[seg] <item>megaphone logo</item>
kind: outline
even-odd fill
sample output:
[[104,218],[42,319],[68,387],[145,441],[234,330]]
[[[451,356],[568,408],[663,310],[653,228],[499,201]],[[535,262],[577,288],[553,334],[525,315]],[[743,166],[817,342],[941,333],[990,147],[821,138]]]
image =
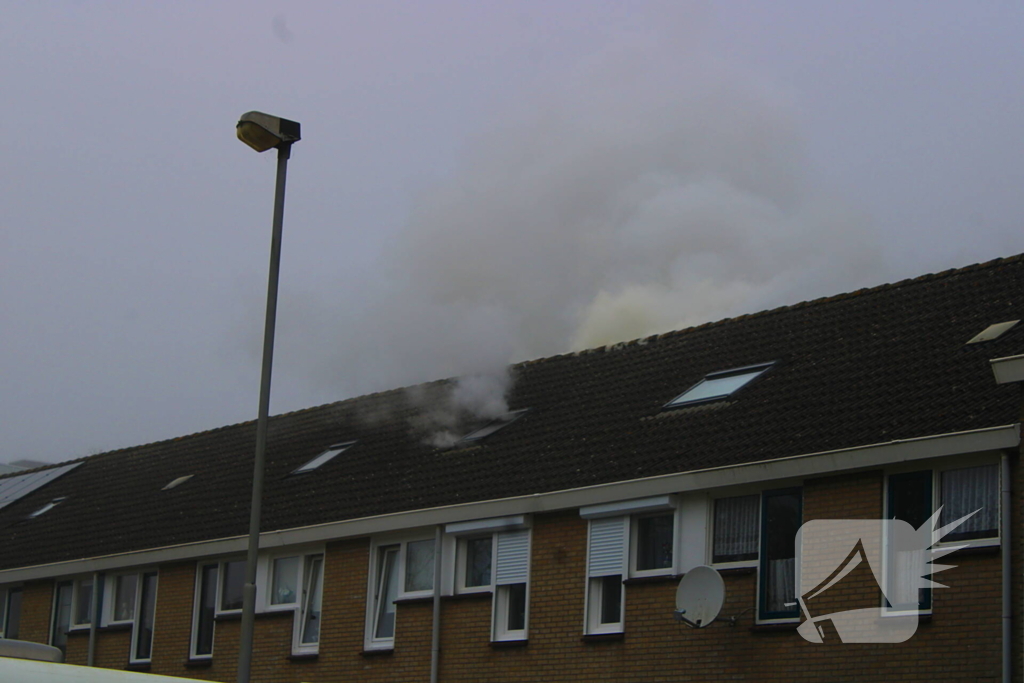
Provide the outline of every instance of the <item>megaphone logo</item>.
[[930,575],[955,566],[934,564],[936,560],[965,546],[961,545],[936,547],[941,539],[977,512],[973,512],[942,527],[937,527],[941,508],[918,529],[901,520],[812,520],[801,526],[796,539],[799,573],[797,598],[804,620],[797,630],[805,640],[816,643],[832,642],[853,643],[901,643],[912,637],[916,631],[920,615],[931,589],[946,587],[929,579]]

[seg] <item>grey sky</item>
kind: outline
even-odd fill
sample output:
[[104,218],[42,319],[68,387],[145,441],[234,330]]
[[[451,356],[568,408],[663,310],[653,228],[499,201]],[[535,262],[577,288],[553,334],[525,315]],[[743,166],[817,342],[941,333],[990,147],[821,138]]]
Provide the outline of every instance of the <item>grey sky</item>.
[[304,135],[290,163],[272,411],[279,412],[425,379],[492,369],[510,360],[556,353],[1024,251],[1024,45],[1024,6],[1017,2],[458,2],[98,2],[0,3],[3,151],[0,161],[0,462],[27,457],[55,461],[207,429],[255,417],[274,167],[273,153],[257,155],[233,138],[239,114],[253,108],[302,121]]

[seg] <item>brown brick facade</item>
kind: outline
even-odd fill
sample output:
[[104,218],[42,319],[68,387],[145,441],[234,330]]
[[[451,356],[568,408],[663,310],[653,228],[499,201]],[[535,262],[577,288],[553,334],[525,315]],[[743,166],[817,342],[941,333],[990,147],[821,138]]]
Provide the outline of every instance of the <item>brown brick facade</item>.
[[[891,681],[896,680],[961,681],[996,680],[1000,674],[1000,554],[998,548],[958,553],[948,563],[957,565],[937,578],[951,588],[934,590],[933,615],[923,620],[912,640],[898,645],[814,644],[804,641],[792,627],[754,627],[757,572],[747,569],[725,570],[726,600],[721,616],[738,616],[736,626],[720,621],[705,629],[691,629],[673,620],[676,577],[627,580],[624,636],[588,638],[583,637],[587,525],[575,510],[533,516],[528,642],[502,646],[490,642],[492,602],[490,593],[443,598],[440,679],[444,683],[548,681],[799,680]],[[366,538],[329,543],[326,547],[323,616],[319,656],[311,658],[290,658],[294,617],[289,612],[258,616],[252,680],[270,682],[358,680],[365,683],[429,681],[432,600],[413,600],[399,603],[394,651],[386,653],[363,653],[370,543]],[[220,681],[234,681],[240,623],[236,618],[216,622],[213,662],[203,666],[188,662],[196,566],[190,562],[160,566],[152,672]],[[883,511],[884,472],[869,471],[804,480],[803,485],[803,519],[880,519]],[[25,585],[22,638],[47,641],[53,583],[39,582]],[[119,669],[128,665],[131,630],[100,630],[96,650],[97,665]],[[85,663],[88,633],[74,633],[69,638],[68,662]],[[1017,485],[1015,527],[1020,529],[1021,486]]]

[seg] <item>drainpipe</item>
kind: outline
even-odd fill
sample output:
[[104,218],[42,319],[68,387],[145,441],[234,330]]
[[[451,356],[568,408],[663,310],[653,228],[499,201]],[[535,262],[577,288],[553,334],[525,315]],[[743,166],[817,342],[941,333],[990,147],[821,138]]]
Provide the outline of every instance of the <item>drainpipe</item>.
[[1010,683],[1012,679],[1012,630],[1011,565],[1012,547],[1011,528],[1011,493],[1009,456],[1004,452],[1001,457],[1001,525],[1002,595],[1002,679],[1003,683]]
[[91,614],[87,658],[87,666],[91,667],[95,666],[95,653],[97,629],[100,616],[100,611],[103,575],[102,573],[94,572],[92,580],[93,589],[91,599]]
[[440,648],[440,623],[442,552],[442,525],[437,525],[435,533],[435,550],[433,592],[433,611],[431,645],[431,658],[430,683],[437,683]]

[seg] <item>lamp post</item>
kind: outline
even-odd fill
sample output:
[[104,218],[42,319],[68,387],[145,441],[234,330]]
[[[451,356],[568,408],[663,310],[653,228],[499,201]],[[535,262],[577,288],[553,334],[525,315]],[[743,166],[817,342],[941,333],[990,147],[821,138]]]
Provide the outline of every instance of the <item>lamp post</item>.
[[259,405],[253,475],[245,585],[243,589],[243,606],[237,679],[238,683],[249,683],[252,657],[255,616],[256,581],[269,402],[275,328],[287,164],[290,154],[291,145],[301,139],[300,123],[254,111],[242,115],[236,127],[237,138],[259,152],[277,147],[278,153],[271,250],[266,311]]

